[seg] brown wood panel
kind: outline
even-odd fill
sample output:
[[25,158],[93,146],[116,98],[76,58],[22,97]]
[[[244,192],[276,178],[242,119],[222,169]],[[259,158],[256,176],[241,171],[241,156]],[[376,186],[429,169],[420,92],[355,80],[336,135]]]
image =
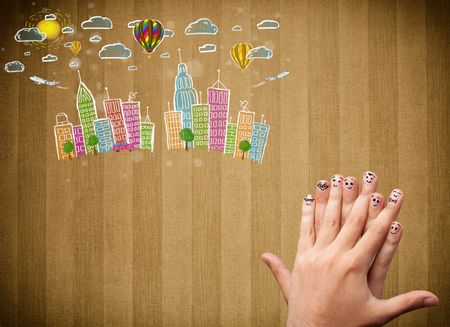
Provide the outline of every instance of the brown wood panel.
[[[314,190],[316,181],[338,172],[359,177],[365,169],[375,170],[381,178],[380,191],[386,194],[394,187],[401,187],[407,199],[399,219],[406,231],[389,273],[385,296],[390,296],[416,288],[429,289],[439,294],[440,307],[414,312],[392,322],[391,326],[445,326],[450,319],[449,196],[449,80],[449,1],[407,0],[245,1],[69,1],[51,0],[42,2],[13,2],[0,15],[0,62],[20,60],[27,66],[24,74],[0,74],[2,116],[0,132],[2,173],[0,177],[0,326],[283,326],[286,318],[286,305],[270,272],[260,260],[261,253],[268,251],[281,255],[290,268],[295,255],[301,198]],[[103,117],[104,87],[108,85],[110,96],[126,100],[130,91],[137,91],[143,117],[148,104],[151,119],[155,124],[155,152],[142,151],[102,154],[61,162],[56,160],[53,131],[55,114],[64,110],[72,123],[79,124],[74,101],[79,83],[77,73],[66,66],[73,55],[66,49],[33,49],[30,57],[22,56],[26,48],[14,41],[13,36],[30,15],[45,7],[67,12],[79,32],[70,38],[81,39],[81,78],[96,96],[98,116]],[[262,113],[272,128],[263,165],[226,157],[219,153],[194,150],[167,151],[163,114],[169,101],[172,109],[174,85],[178,62],[177,47],[205,103],[206,89],[216,81],[219,67],[222,81],[231,91],[230,115],[235,122],[243,99],[259,122]],[[175,33],[149,58],[133,40],[127,22],[144,17],[158,18]],[[228,53],[233,44],[247,41],[255,46],[265,45],[274,50],[271,60],[255,60],[244,73],[234,65]],[[134,52],[130,60],[99,60],[97,53],[102,44],[121,41]],[[209,17],[220,27],[217,36],[184,36],[184,27],[200,17]],[[106,15],[114,21],[113,31],[82,31],[79,24],[92,15]],[[67,90],[34,85],[28,78],[33,75],[62,81]],[[256,24],[265,18],[280,21],[280,30],[258,31]],[[258,86],[259,82],[284,70],[291,71],[285,79]],[[217,43],[217,53],[199,54],[197,47],[206,43]],[[60,57],[56,63],[43,64],[40,58],[51,51]],[[87,39],[96,32],[104,38],[100,44],[91,44]],[[243,27],[242,33],[230,31],[237,23]],[[170,52],[171,59],[159,59],[161,52]],[[127,66],[136,64],[138,71],[128,72]]]

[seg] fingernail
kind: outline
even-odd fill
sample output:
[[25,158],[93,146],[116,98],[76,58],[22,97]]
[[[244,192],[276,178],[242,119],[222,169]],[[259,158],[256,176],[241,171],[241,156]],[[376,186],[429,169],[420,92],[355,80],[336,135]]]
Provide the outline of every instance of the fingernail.
[[332,186],[335,187],[339,187],[340,184],[341,186],[343,179],[343,177],[339,175],[336,175],[332,176]]
[[375,194],[372,194],[371,197],[371,206],[375,208],[381,206],[382,204],[382,198],[379,196]]
[[329,188],[329,184],[328,181],[322,180],[318,182],[317,187],[320,191],[325,191]]
[[436,306],[438,302],[436,298],[432,297],[428,297],[430,298],[426,298],[423,302],[423,305],[427,307],[434,306]]
[[305,196],[304,199],[306,205],[309,206],[314,202],[314,197],[310,194],[309,194]]
[[389,198],[388,202],[397,203],[397,202],[401,196],[402,194],[401,190],[398,189],[394,189],[391,193],[389,197]]
[[351,190],[355,187],[356,183],[356,179],[353,177],[346,177],[344,180],[344,189]]
[[393,234],[398,234],[396,233],[400,232],[401,228],[401,224],[397,222],[393,222],[391,225],[390,229],[390,233]]
[[365,172],[363,178],[366,183],[370,184],[374,182],[377,177],[375,173],[370,171],[366,171],[368,172]]

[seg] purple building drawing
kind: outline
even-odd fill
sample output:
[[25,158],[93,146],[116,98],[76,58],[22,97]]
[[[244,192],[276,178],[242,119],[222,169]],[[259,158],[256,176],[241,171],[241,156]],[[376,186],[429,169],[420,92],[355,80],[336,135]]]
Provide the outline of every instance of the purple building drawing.
[[226,130],[228,118],[229,106],[230,90],[226,88],[220,80],[220,70],[218,70],[218,80],[212,86],[207,89],[208,97],[208,102],[210,109],[209,118],[209,150],[224,152],[226,137]]
[[140,130],[140,124],[141,120],[140,113],[140,101],[134,101],[135,97],[135,93],[130,92],[128,101],[122,103],[122,109],[125,122],[126,132],[127,130],[129,149],[131,150],[140,148],[141,139]]
[[85,155],[86,153],[85,145],[84,140],[83,130],[81,125],[76,125],[78,126],[73,126],[74,142],[76,154],[77,157]]

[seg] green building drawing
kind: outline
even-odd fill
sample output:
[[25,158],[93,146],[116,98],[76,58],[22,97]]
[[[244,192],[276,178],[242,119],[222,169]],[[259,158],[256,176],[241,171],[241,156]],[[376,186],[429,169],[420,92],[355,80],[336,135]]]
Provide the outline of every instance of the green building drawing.
[[94,153],[94,146],[91,146],[87,143],[91,135],[95,135],[94,122],[97,118],[96,106],[95,99],[90,91],[85,84],[81,80],[80,72],[78,71],[79,78],[80,82],[77,94],[76,105],[79,117],[83,132],[86,151],[87,154]]
[[236,139],[237,125],[237,123],[234,123],[228,122],[226,132],[226,140],[225,145],[224,154],[230,156],[234,156]]
[[196,104],[192,106],[193,127],[193,131],[195,134],[194,147],[200,149],[208,149],[208,143],[209,137],[208,133],[209,125],[209,104]]
[[153,152],[154,146],[154,132],[155,124],[151,122],[149,117],[148,114],[148,106],[147,109],[147,114],[146,118],[142,121],[141,120],[141,125],[140,134],[141,132],[140,148],[144,150],[148,150]]

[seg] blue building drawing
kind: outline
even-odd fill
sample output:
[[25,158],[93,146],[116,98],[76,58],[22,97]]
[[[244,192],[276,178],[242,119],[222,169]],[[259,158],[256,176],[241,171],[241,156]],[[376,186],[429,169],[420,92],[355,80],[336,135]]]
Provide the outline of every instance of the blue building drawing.
[[266,121],[262,122],[254,122],[253,127],[251,141],[251,146],[250,150],[249,159],[257,162],[262,163],[267,142],[270,126],[266,124]]
[[104,152],[108,152],[112,150],[114,142],[113,134],[111,124],[111,122],[109,118],[101,118],[103,119],[98,119],[94,120],[94,126],[95,132],[98,138],[98,144],[99,152],[103,153]]

